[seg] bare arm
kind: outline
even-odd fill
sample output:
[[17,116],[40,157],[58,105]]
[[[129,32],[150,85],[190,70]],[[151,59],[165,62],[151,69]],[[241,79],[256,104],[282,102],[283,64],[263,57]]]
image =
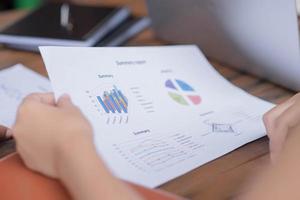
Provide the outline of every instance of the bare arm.
[[58,172],[60,180],[61,180],[75,198],[76,199],[89,199],[93,200],[106,199],[115,199],[117,200],[122,199],[127,200],[142,199],[126,185],[122,182],[114,177],[108,170],[105,165],[96,153],[95,149],[93,148],[93,144],[85,141],[73,141],[70,143],[66,144],[61,152],[60,157],[61,163]]

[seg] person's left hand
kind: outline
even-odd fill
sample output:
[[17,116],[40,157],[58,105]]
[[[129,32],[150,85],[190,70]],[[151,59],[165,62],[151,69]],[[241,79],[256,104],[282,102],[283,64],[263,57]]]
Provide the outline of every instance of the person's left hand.
[[72,149],[80,148],[83,151],[88,148],[96,152],[92,140],[92,127],[80,111],[71,101],[70,97],[65,95],[59,98],[56,104],[53,94],[32,94],[25,98],[19,108],[16,121],[12,129],[14,139],[15,137],[17,151],[21,156],[27,167],[33,170],[54,178],[60,178],[60,170],[65,167],[65,164],[71,160],[72,156],[78,156],[71,153]]

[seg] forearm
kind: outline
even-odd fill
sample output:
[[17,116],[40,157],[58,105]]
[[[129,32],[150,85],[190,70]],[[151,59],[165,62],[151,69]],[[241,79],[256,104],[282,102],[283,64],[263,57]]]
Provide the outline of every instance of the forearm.
[[59,172],[60,179],[70,192],[74,199],[83,200],[87,199],[91,200],[108,199],[112,200],[115,199],[117,200],[122,199],[128,200],[141,199],[141,197],[133,191],[129,187],[119,180],[114,177],[107,169],[104,164],[98,156],[92,144],[87,142],[80,142],[80,149],[78,145],[70,145],[70,149],[76,147],[78,148],[70,150],[69,151],[65,150],[60,159],[69,160],[60,167]]

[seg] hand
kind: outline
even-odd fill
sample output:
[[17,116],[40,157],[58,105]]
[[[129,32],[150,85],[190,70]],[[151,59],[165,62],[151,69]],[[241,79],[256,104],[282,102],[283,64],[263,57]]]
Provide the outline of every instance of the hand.
[[270,140],[270,151],[272,162],[276,161],[278,157],[282,150],[286,140],[290,134],[300,134],[300,93],[299,93],[284,103],[274,108],[264,115],[264,122],[267,130],[267,134]]
[[12,129],[13,135],[16,140],[17,150],[21,156],[27,167],[50,177],[59,179],[66,187],[74,199],[122,199],[126,200],[141,199],[137,194],[112,175],[100,158],[97,153],[92,140],[92,128],[78,108],[74,106],[68,96],[62,96],[56,104],[52,94],[34,94],[27,97],[23,102],[18,111],[16,122]]
[[[53,94],[33,94],[25,98],[18,111],[16,122],[12,129],[13,135],[16,141],[17,150],[20,155],[27,166],[31,169],[44,174],[53,178],[59,178],[59,171],[67,157],[72,154],[72,148],[80,148],[82,143],[88,143],[88,146],[93,147],[92,136],[92,129],[90,125],[78,108],[73,105],[69,97],[65,95],[60,98],[56,104]],[[65,157],[62,158],[63,154]]]

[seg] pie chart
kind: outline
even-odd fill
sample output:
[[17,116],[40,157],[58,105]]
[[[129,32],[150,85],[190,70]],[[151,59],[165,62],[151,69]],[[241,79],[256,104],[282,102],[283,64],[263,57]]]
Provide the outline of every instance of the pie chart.
[[202,100],[201,98],[196,92],[193,87],[184,81],[177,79],[171,80],[173,79],[169,79],[165,82],[165,86],[168,90],[169,91],[168,94],[174,101],[182,105],[188,106],[191,105],[198,105],[200,104]]

